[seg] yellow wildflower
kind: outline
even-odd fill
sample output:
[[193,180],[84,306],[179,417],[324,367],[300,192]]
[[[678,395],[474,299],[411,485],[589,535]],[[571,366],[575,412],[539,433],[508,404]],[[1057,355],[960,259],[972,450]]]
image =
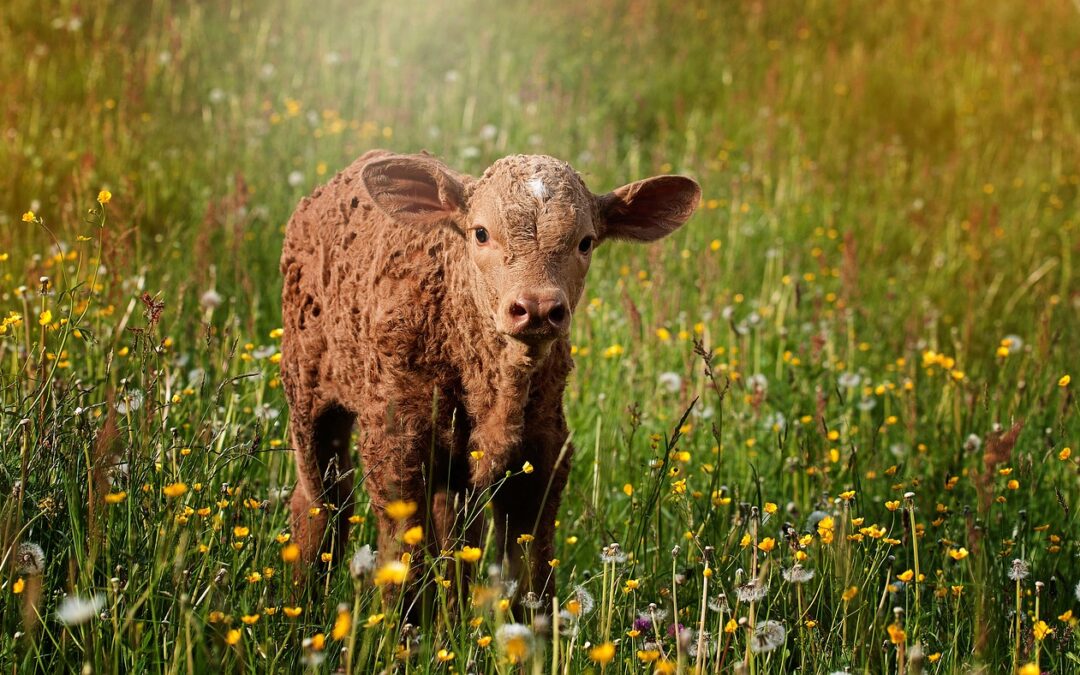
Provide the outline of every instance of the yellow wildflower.
[[339,609],[333,626],[331,635],[334,640],[341,640],[349,634],[351,627],[351,616],[346,606],[344,610]]
[[405,544],[411,545],[415,545],[419,543],[423,540],[423,528],[420,526],[415,526],[410,528],[404,532],[402,539]]
[[395,500],[387,504],[385,508],[386,515],[392,519],[400,521],[408,518],[414,514],[417,510],[417,503],[410,501]]
[[383,586],[388,584],[399,585],[404,583],[408,575],[408,567],[405,563],[398,561],[391,561],[377,570],[374,577],[374,583],[378,586]]
[[174,498],[181,496],[187,492],[187,485],[183,482],[177,482],[164,487],[162,491],[167,497]]
[[458,559],[468,563],[476,563],[482,556],[482,550],[479,548],[466,545],[459,551],[455,554]]
[[612,642],[607,642],[589,649],[589,658],[603,667],[612,661],[615,655],[616,648]]

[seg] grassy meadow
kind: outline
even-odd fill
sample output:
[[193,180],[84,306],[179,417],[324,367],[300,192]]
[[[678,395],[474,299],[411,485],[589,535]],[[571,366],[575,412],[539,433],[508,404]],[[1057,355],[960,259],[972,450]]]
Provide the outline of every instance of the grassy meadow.
[[[1075,3],[986,0],[845,2],[599,0],[594,2],[212,0],[204,3],[5,0],[0,10],[0,526],[0,668],[5,672],[220,672],[777,673],[1067,673],[1080,671],[1080,402],[1080,227],[1080,8]],[[278,260],[284,225],[299,199],[369,148],[431,152],[474,174],[505,153],[544,153],[570,160],[596,193],[654,173],[687,173],[703,184],[703,205],[685,228],[655,246],[602,245],[572,331],[577,363],[565,403],[577,453],[557,532],[557,605],[510,612],[493,545],[432,555],[422,582],[437,592],[433,619],[405,627],[390,589],[401,579],[367,560],[375,522],[360,489],[351,537],[304,586],[295,586],[286,497],[295,479],[277,363],[280,321]],[[468,599],[459,583],[464,568],[477,570]]]

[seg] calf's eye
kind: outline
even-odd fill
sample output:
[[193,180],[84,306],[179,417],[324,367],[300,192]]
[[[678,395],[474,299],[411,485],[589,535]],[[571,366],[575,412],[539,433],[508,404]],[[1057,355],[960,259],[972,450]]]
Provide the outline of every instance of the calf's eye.
[[485,228],[480,227],[474,230],[474,235],[477,243],[482,244],[486,243],[488,241],[489,237],[488,233]]
[[589,252],[592,248],[594,244],[594,238],[590,236],[582,239],[578,246],[578,251],[584,254]]

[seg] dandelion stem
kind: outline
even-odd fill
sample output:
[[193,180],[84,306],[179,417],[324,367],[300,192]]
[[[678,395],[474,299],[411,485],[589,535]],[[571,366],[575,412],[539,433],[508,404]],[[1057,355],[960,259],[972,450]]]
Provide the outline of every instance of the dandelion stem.
[[[703,577],[701,603],[698,630],[694,673],[701,673],[703,665],[705,648],[704,640],[706,623],[706,613],[708,597],[708,585],[709,575],[704,573]],[[708,570],[708,562],[706,562],[706,570]]]

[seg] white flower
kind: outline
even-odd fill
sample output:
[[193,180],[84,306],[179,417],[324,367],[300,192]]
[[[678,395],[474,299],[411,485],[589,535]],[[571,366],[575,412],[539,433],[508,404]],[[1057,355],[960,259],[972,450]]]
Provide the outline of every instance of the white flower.
[[217,104],[223,102],[226,97],[225,93],[221,88],[215,87],[209,93],[209,101],[213,104]]
[[370,545],[366,544],[357,550],[351,558],[349,567],[351,575],[356,579],[369,573],[374,569],[376,560]]
[[858,386],[861,381],[861,376],[855,373],[845,372],[839,376],[838,383],[841,388],[853,388]]
[[1030,573],[1030,567],[1028,563],[1021,559],[1014,559],[1008,572],[1009,579],[1016,581],[1022,580],[1028,577]]
[[1074,592],[1076,597],[1079,602],[1080,600],[1080,582],[1078,582]]
[[579,616],[584,616],[592,612],[595,607],[595,600],[589,591],[579,584],[573,589],[574,597],[578,602],[580,606]]
[[626,554],[622,552],[618,543],[613,543],[602,548],[601,558],[601,562],[605,564],[609,563],[622,564],[628,559]]
[[857,405],[858,409],[862,411],[867,412],[873,410],[876,406],[876,399],[870,397],[861,399]]
[[670,392],[676,392],[680,390],[682,385],[682,380],[681,376],[674,372],[668,371],[660,374],[657,381],[659,386]]
[[269,357],[276,353],[277,350],[275,346],[271,345],[261,346],[251,352],[254,359],[264,359]]
[[729,611],[726,595],[722,593],[718,595],[710,597],[707,604],[709,609],[714,612],[725,612]]
[[280,413],[279,409],[273,407],[268,404],[263,404],[255,408],[254,413],[256,418],[264,420],[273,420],[279,417]]
[[498,129],[495,125],[491,124],[485,124],[480,131],[480,137],[484,140],[492,140],[496,137],[498,133]]
[[496,631],[495,638],[501,648],[514,656],[516,660],[520,662],[526,660],[532,647],[533,633],[529,627],[518,623],[511,623],[500,626]]
[[980,449],[982,442],[981,438],[972,432],[965,440],[963,447],[966,452],[973,453]]
[[807,582],[813,578],[815,574],[814,570],[808,569],[799,564],[795,564],[790,568],[783,571],[782,574],[783,578],[790,583],[799,584]]
[[15,559],[16,568],[18,574],[31,575],[39,575],[43,573],[45,563],[43,550],[39,545],[29,542],[24,542],[19,547]]
[[304,174],[298,170],[294,170],[288,174],[287,181],[290,186],[295,188],[301,185],[304,181]]
[[77,596],[67,596],[60,603],[55,614],[58,621],[67,626],[73,626],[85,623],[96,616],[104,605],[105,599],[103,595],[98,594],[88,598]]
[[544,604],[539,596],[534,591],[528,591],[522,601],[523,606],[526,608],[534,611],[540,609]]
[[784,430],[786,426],[786,419],[782,412],[777,411],[764,417],[762,421],[763,427],[770,432],[779,432]]
[[1017,335],[1011,334],[1005,336],[1002,340],[1002,345],[1008,349],[1009,354],[1014,354],[1019,352],[1024,347],[1024,340]]
[[757,393],[765,393],[768,389],[768,380],[765,375],[758,373],[750,376],[747,380],[747,386],[750,391]]
[[202,294],[199,301],[200,306],[204,309],[213,309],[219,307],[222,301],[222,297],[215,289],[209,289]]
[[750,640],[750,650],[755,653],[762,653],[771,651],[784,644],[786,637],[786,630],[783,624],[777,621],[769,620],[761,623],[756,626]]
[[755,577],[747,583],[740,586],[736,587],[736,594],[739,602],[746,603],[758,602],[766,597],[768,590],[768,585]]
[[131,389],[125,391],[121,400],[115,404],[116,411],[122,415],[139,410],[143,404],[144,396],[141,390],[135,389]]

